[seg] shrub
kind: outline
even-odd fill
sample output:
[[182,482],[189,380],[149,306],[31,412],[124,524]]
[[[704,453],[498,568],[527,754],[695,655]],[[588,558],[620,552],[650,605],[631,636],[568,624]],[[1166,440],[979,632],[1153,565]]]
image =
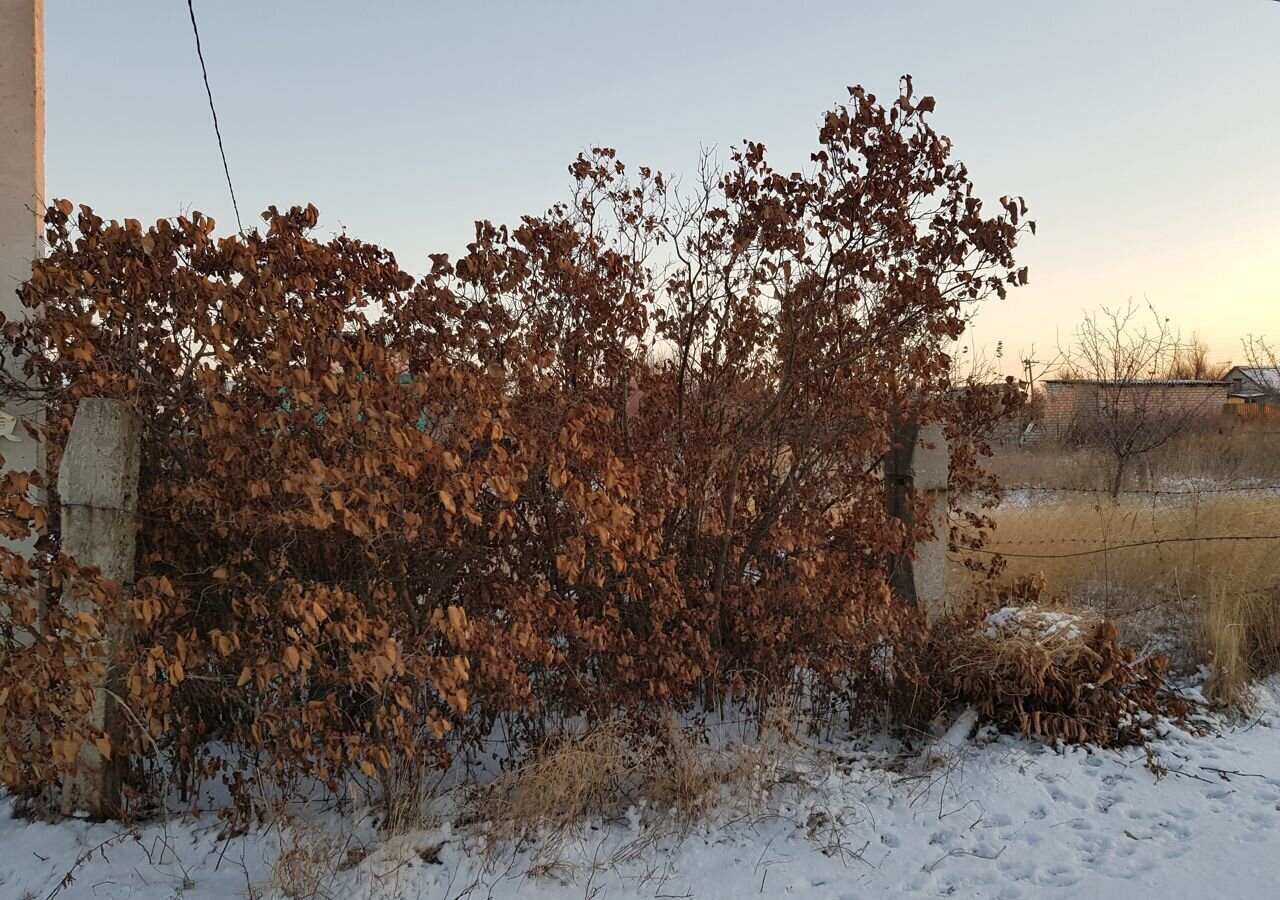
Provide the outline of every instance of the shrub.
[[[962,448],[953,475],[960,484],[977,481],[978,421],[1006,402],[994,392],[951,393],[944,345],[962,332],[967,305],[1026,281],[1012,261],[1026,206],[1009,197],[989,216],[946,140],[925,121],[934,100],[915,97],[908,79],[888,107],[860,88],[825,118],[809,173],[786,175],[771,168],[761,144],[748,143],[691,197],[679,197],[650,169],[631,176],[610,150],[593,150],[572,164],[573,199],[510,229],[482,222],[462,258],[433,255],[430,273],[413,280],[386,250],[346,237],[315,239],[316,209],[267,210],[264,231],[215,239],[209,218],[112,222],[61,200],[46,213],[50,250],[19,293],[38,317],[4,324],[5,341],[43,405],[51,476],[81,397],[115,397],[132,404],[145,422],[135,589],[127,594],[96,585],[99,613],[69,622],[57,590],[71,561],[58,557],[57,492],[43,506],[20,499],[27,485],[8,482],[4,527],[11,536],[48,524],[46,550],[32,565],[1,552],[12,619],[40,635],[32,644],[6,623],[0,653],[0,698],[8,749],[0,775],[9,786],[48,785],[70,761],[57,749],[108,738],[83,726],[87,668],[72,659],[86,628],[124,634],[112,649],[127,726],[111,751],[193,782],[222,764],[206,751],[215,738],[288,777],[312,776],[340,791],[349,772],[445,762],[478,748],[501,719],[515,743],[540,739],[567,720],[609,721],[620,708],[640,724],[708,700],[767,707],[769,694],[800,682],[830,708],[852,712],[912,672],[915,655],[884,650],[920,644],[924,620],[890,596],[885,561],[930,533],[927,515],[911,533],[887,513],[878,467],[901,420],[941,419]],[[31,721],[49,741],[16,740]],[[60,684],[46,696],[19,684]]]

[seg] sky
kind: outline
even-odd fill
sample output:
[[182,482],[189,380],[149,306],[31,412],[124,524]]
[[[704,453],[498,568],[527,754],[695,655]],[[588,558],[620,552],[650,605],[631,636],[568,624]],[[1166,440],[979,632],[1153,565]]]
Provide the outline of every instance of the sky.
[[[1088,311],[1133,300],[1152,303],[1186,337],[1198,333],[1217,361],[1241,361],[1240,340],[1250,333],[1280,340],[1280,3],[1273,0],[970,0],[835,0],[831,2],[392,2],[388,0],[194,0],[203,48],[239,207],[247,226],[269,205],[317,204],[322,232],[342,230],[390,248],[407,271],[426,271],[428,253],[462,251],[478,218],[510,223],[568,196],[568,164],[584,147],[611,146],[628,163],[691,176],[704,147],[722,156],[746,139],[764,142],[776,167],[788,172],[806,165],[823,111],[847,97],[846,85],[862,84],[883,98],[895,97],[900,74],[911,73],[917,93],[936,96],[935,128],[951,137],[981,196],[1022,195],[1039,229],[1018,250],[1031,284],[983,307],[967,340],[988,358],[1002,345],[1004,370],[1017,373],[1020,358],[1052,359]],[[235,226],[184,0],[46,0],[46,195],[88,204],[107,218],[154,219],[200,209],[229,231]]]

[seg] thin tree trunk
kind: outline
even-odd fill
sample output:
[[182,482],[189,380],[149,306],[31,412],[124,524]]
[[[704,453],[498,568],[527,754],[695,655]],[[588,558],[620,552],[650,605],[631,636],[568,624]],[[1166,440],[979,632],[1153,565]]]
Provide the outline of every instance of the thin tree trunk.
[[1122,486],[1123,478],[1127,462],[1127,456],[1122,456],[1117,458],[1117,462],[1115,474],[1111,489],[1111,496],[1113,500],[1118,498]]

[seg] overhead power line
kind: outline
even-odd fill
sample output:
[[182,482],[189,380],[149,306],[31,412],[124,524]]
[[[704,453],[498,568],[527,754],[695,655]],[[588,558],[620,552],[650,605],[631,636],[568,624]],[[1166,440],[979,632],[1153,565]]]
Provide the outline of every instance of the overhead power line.
[[243,232],[243,228],[225,151],[219,125],[218,117],[212,95],[206,66],[202,51],[200,37],[192,0],[187,0],[188,7],[195,40],[196,48],[211,113],[221,159],[239,231]]

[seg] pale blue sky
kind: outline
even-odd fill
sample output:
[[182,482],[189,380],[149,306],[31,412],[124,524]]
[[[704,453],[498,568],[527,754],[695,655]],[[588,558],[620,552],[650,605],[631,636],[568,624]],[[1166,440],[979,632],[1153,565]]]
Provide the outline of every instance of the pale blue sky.
[[[1280,336],[1280,3],[1263,0],[865,2],[454,3],[196,0],[204,50],[242,215],[248,225],[267,204],[316,203],[326,230],[340,228],[390,247],[410,271],[423,271],[427,252],[461,250],[477,217],[508,221],[565,197],[571,158],[590,144],[617,147],[624,161],[690,174],[703,146],[725,148],[748,137],[765,143],[779,167],[804,165],[821,112],[856,82],[888,97],[904,72],[939,102],[934,124],[952,137],[983,195],[1023,194],[1040,229],[1020,254],[1031,267],[1031,285],[981,314],[976,342],[1016,352],[1034,343],[1042,357],[1071,332],[1083,309],[1146,295],[1187,334],[1198,330],[1220,359],[1239,355],[1239,337],[1248,332]],[[48,195],[89,203],[105,216],[151,219],[197,208],[234,227],[183,0],[46,0]]]

